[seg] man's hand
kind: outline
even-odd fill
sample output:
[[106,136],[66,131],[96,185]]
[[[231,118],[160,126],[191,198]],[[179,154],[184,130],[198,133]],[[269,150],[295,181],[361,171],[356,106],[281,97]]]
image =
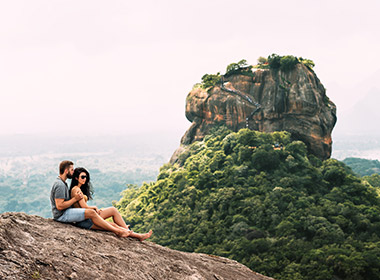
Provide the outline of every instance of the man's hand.
[[78,201],[82,199],[83,199],[83,195],[81,191],[78,190],[75,195],[75,200]]
[[97,212],[98,215],[99,213],[99,216],[102,211],[102,209],[99,209],[95,206],[90,207]]

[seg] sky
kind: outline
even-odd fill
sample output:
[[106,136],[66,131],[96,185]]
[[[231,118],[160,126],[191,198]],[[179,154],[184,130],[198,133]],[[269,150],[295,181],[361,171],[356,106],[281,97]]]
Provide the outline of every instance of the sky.
[[190,126],[190,122],[185,118],[185,100],[193,85],[206,73],[224,72],[228,64],[244,59],[250,64],[256,64],[258,56],[267,56],[273,53],[309,58],[315,62],[315,72],[327,90],[327,94],[338,107],[338,125],[340,116],[363,97],[370,88],[376,86],[380,76],[380,16],[380,1],[333,1],[257,1],[249,0],[222,1],[195,0],[189,1],[149,1],[47,0],[21,1],[0,1],[0,135],[25,134],[94,135],[100,134],[171,133],[179,139]]

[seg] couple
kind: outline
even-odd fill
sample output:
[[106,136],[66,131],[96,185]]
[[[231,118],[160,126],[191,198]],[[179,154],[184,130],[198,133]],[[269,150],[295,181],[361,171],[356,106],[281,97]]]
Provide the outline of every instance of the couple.
[[[87,200],[92,198],[92,192],[89,173],[85,168],[76,168],[74,171],[73,162],[69,161],[62,161],[59,166],[59,175],[52,186],[50,198],[54,220],[65,223],[75,223],[77,226],[88,229],[96,229],[114,232],[118,237],[133,237],[142,241],[148,238],[152,235],[152,230],[144,234],[136,233],[129,229],[129,225],[126,225],[121,215],[116,208],[112,207],[104,209],[99,209],[95,206],[87,206]],[[70,189],[65,181],[72,178]],[[108,217],[113,217],[113,222],[105,221]]]

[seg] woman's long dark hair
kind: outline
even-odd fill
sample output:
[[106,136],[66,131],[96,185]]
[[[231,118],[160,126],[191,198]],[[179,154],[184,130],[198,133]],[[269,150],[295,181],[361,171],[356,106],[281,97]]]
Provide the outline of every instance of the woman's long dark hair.
[[84,195],[88,196],[88,200],[92,199],[93,189],[92,185],[90,181],[90,175],[88,171],[85,168],[81,167],[77,167],[79,168],[75,168],[73,176],[71,181],[70,190],[70,194],[73,187],[78,186],[78,180],[79,176],[82,172],[86,173],[86,177],[87,176],[85,184],[80,187],[80,188]]

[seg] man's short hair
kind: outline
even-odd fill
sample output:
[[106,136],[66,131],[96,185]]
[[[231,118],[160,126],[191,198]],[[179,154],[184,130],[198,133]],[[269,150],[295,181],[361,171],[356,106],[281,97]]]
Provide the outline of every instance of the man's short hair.
[[65,160],[66,161],[62,161],[59,166],[59,170],[60,174],[63,174],[67,168],[68,168],[72,165],[73,165],[75,164],[71,161]]

